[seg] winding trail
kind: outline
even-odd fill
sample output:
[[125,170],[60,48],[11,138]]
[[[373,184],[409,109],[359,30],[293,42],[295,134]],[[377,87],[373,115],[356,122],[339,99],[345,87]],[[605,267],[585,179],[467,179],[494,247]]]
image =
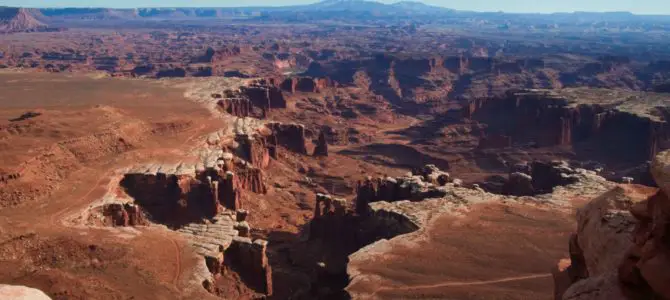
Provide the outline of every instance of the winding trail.
[[403,286],[395,287],[382,287],[376,290],[372,295],[376,294],[383,291],[415,290],[420,289],[427,289],[445,287],[456,287],[467,286],[486,285],[490,284],[503,283],[533,279],[544,278],[551,277],[553,274],[547,273],[545,274],[537,274],[521,276],[507,277],[502,278],[498,279],[478,281],[464,282],[446,282],[434,284],[426,285]]
[[79,202],[84,202],[95,190],[99,188],[101,183],[106,179],[110,179],[110,177],[105,171],[104,175],[100,176],[96,182],[92,186],[83,196],[79,198],[78,202],[73,205],[69,205],[64,208],[51,216],[50,219],[50,224],[54,226],[64,225],[57,222],[71,209]]

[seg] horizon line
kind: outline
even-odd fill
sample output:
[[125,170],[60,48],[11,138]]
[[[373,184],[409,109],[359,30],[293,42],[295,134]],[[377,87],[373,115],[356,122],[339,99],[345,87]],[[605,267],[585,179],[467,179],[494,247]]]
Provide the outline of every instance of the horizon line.
[[[274,8],[307,6],[315,4],[323,1],[319,1],[309,4],[281,5],[260,5],[238,6],[152,6],[130,7],[87,6],[10,6],[0,5],[0,7],[15,8],[46,9],[118,9],[122,10],[145,9],[169,9],[192,8],[224,9],[245,8]],[[394,3],[388,4],[382,2],[365,0],[367,2],[375,2],[384,5],[391,5],[404,2],[411,2],[420,3],[428,6],[451,10],[457,12],[486,13],[520,14],[523,15],[544,15],[567,14],[577,14],[581,13],[592,14],[626,14],[638,16],[670,16],[669,14],[636,13],[629,11],[622,10],[602,11],[576,11],[530,12],[509,11],[499,10],[492,11],[476,10],[462,10],[428,4],[418,1],[398,1]]]

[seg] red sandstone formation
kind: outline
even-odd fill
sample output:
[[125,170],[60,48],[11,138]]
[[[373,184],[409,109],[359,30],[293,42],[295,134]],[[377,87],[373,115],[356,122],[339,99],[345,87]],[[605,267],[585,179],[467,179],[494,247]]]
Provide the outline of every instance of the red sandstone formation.
[[267,246],[267,242],[259,239],[254,241],[245,237],[234,237],[232,245],[225,251],[225,262],[238,272],[246,283],[255,290],[269,296],[273,294],[272,277],[272,272],[266,252]]
[[163,224],[178,225],[213,217],[221,212],[223,207],[233,210],[242,209],[241,195],[246,191],[262,194],[267,192],[262,170],[244,163],[235,163],[231,157],[224,155],[224,157],[216,161],[216,165],[210,167],[194,170],[192,166],[181,166],[177,169],[186,171],[176,171],[163,167],[165,171],[154,171],[160,170],[162,166],[154,166],[139,168],[142,172],[132,171],[124,176],[121,184],[137,203],[143,207],[153,220]]
[[322,78],[302,77],[292,77],[283,80],[278,86],[285,91],[292,93],[300,92],[315,93],[319,93],[328,88],[334,87],[338,86],[334,81],[326,77]]
[[144,214],[139,206],[132,204],[109,204],[104,206],[103,211],[103,215],[108,219],[106,223],[115,226],[121,226],[123,227],[148,225],[148,221],[145,219]]
[[[612,99],[608,99],[598,102],[592,102],[589,95],[584,96],[580,90],[566,90],[559,93],[532,90],[530,91],[510,91],[502,98],[473,100],[463,109],[466,117],[488,124],[489,128],[505,132],[498,142],[505,144],[504,136],[509,136],[514,143],[534,143],[539,146],[570,146],[580,142],[594,142],[602,151],[621,152],[621,157],[634,160],[645,161],[653,158],[664,143],[668,140],[669,132],[663,121],[648,115],[653,114],[663,115],[663,111],[655,112],[647,112],[648,108],[629,107],[617,110],[616,106],[631,100],[630,105],[641,105],[625,95],[614,95]],[[617,146],[622,144],[629,145],[626,149]],[[486,147],[490,141],[482,141]]]
[[269,165],[271,156],[270,152],[270,148],[275,147],[275,145],[270,145],[266,138],[260,135],[249,136],[247,135],[238,135],[235,140],[238,144],[238,150],[240,152],[240,157],[252,164],[255,168],[264,169]]
[[286,108],[287,104],[280,89],[274,86],[265,84],[265,82],[260,82],[260,83],[246,87],[242,87],[241,90],[242,94],[246,96],[253,105],[261,109],[262,109],[262,117],[266,118],[268,114],[272,109],[281,108]]
[[322,130],[319,135],[319,137],[316,146],[314,150],[313,156],[328,156],[328,144],[326,135],[325,131]]
[[610,300],[625,299],[670,299],[670,291],[668,284],[670,277],[667,271],[670,266],[670,244],[668,244],[668,226],[670,218],[670,199],[666,194],[670,185],[668,169],[670,165],[670,152],[663,152],[656,157],[652,169],[654,177],[662,190],[644,199],[644,194],[636,194],[634,187],[618,187],[588,204],[578,214],[579,227],[577,234],[572,236],[570,244],[571,265],[562,272],[554,272],[556,287],[556,299],[570,300],[575,299],[583,300],[606,299]]
[[218,101],[218,105],[223,111],[234,116],[241,117],[247,117],[252,115],[252,106],[250,100],[245,98],[226,98]]
[[293,152],[305,155],[307,155],[305,132],[305,127],[300,124],[289,124],[277,122],[271,122],[266,124],[266,127],[270,129],[272,133],[272,136],[277,145],[283,146]]
[[368,204],[372,202],[383,201],[391,202],[403,200],[420,201],[424,199],[444,196],[446,191],[440,188],[452,181],[450,175],[440,170],[434,165],[426,165],[425,167],[410,175],[394,178],[390,177],[374,179],[370,177],[358,182],[356,192],[356,198],[355,211],[360,215],[366,215],[368,212]]
[[347,211],[347,204],[346,199],[340,198],[335,198],[329,195],[317,194],[316,197],[316,204],[315,209],[314,218],[316,218],[327,215],[344,216]]

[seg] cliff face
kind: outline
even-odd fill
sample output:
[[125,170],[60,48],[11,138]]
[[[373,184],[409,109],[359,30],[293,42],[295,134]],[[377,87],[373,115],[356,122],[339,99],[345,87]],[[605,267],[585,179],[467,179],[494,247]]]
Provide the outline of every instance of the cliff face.
[[225,251],[225,257],[224,261],[235,270],[238,272],[247,285],[255,290],[268,296],[272,295],[273,291],[272,282],[272,272],[266,252],[268,241],[258,239],[254,241],[245,237],[235,237],[232,242],[231,246]]
[[655,159],[651,171],[662,190],[656,192],[654,189],[631,186],[617,187],[592,201],[577,212],[578,232],[571,238],[570,247],[571,260],[563,262],[561,267],[553,271],[556,284],[556,299],[668,299],[670,295],[668,284],[670,276],[667,270],[670,266],[670,249],[668,225],[670,221],[670,200],[667,196],[667,192],[670,188],[670,152],[662,152]]
[[135,199],[137,204],[156,222],[176,227],[207,218],[211,218],[222,212],[224,208],[234,210],[243,209],[242,194],[246,192],[258,193],[262,194],[267,192],[262,170],[235,159],[229,153],[220,155],[214,155],[205,160],[204,164],[190,165],[186,164],[172,165],[155,165],[138,167],[131,170],[125,175],[121,183],[129,195]]
[[303,124],[291,124],[276,122],[271,122],[266,124],[266,126],[272,133],[268,139],[276,145],[282,146],[293,152],[305,155],[307,155],[305,128]]
[[[603,104],[596,101],[587,101],[580,103],[580,99],[573,99],[541,91],[509,91],[505,97],[489,99],[478,99],[469,102],[464,109],[464,117],[486,124],[491,128],[502,131],[504,136],[510,136],[513,144],[533,144],[539,146],[573,146],[574,150],[581,151],[579,144],[591,142],[598,151],[605,155],[642,162],[652,159],[657,152],[665,148],[669,132],[665,122],[663,112],[655,112],[662,117],[648,116],[640,113],[633,106],[637,103],[629,102],[615,103],[616,99],[604,95]],[[483,139],[483,146],[490,146],[492,139]]]

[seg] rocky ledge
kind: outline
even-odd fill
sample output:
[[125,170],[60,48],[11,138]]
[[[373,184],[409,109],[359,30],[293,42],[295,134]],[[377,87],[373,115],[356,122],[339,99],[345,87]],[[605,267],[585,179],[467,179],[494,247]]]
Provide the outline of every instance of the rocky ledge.
[[652,173],[661,190],[629,185],[617,187],[590,202],[577,212],[578,229],[569,242],[570,258],[562,260],[554,270],[555,290],[555,298],[567,300],[584,300],[605,299],[609,300],[628,299],[670,299],[670,275],[667,271],[670,266],[670,199],[667,195],[670,191],[670,150],[657,155],[652,164]]
[[[367,289],[361,287],[378,280],[375,275],[366,274],[361,268],[379,257],[385,257],[393,248],[422,244],[428,237],[427,232],[438,218],[448,215],[458,218],[466,215],[474,204],[489,203],[501,203],[510,202],[531,205],[544,205],[560,209],[565,209],[571,206],[570,201],[577,199],[592,199],[617,185],[606,180],[595,172],[583,169],[572,169],[564,163],[546,164],[563,177],[571,179],[567,185],[553,187],[548,193],[532,196],[512,196],[493,194],[485,191],[478,186],[464,187],[458,179],[449,179],[449,175],[432,166],[428,166],[411,174],[396,178],[381,178],[376,180],[369,178],[359,185],[358,206],[365,205],[365,214],[377,223],[383,223],[385,228],[395,231],[391,238],[381,239],[362,248],[349,256],[349,262],[346,270],[350,280],[347,290],[353,298],[368,299],[374,296],[367,293]],[[388,193],[389,190],[402,193]]]

